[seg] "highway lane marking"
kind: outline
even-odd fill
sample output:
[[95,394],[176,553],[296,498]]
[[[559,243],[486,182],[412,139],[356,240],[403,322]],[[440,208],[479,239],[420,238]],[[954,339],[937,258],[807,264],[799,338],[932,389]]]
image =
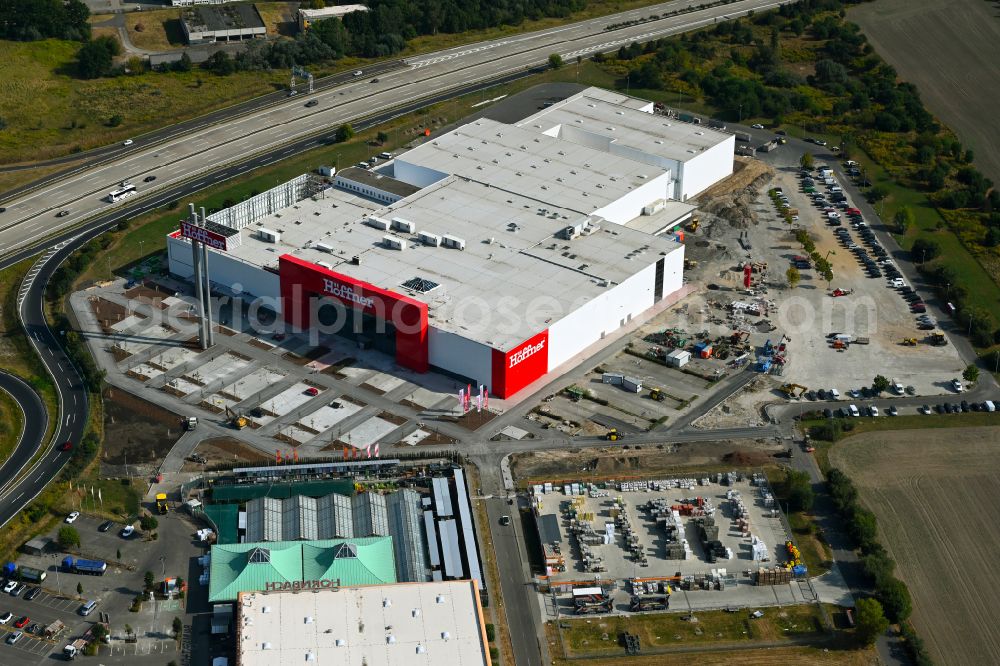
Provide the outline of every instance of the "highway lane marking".
[[18,496],[14,498],[14,501],[16,501],[20,499],[24,494],[23,490]]

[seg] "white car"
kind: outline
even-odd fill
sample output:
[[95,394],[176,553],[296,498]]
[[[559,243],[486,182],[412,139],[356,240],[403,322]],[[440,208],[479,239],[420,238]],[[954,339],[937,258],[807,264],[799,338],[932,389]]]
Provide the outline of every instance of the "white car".
[[848,409],[850,416],[855,417],[860,416],[860,412],[856,405],[850,404],[848,407]]
[[764,129],[764,127],[762,124],[756,123],[758,124],[753,124],[751,127],[754,129]]
[[358,77],[362,76],[363,75],[363,71],[361,70],[356,70],[353,74],[353,76]]
[[964,391],[964,387],[958,378],[952,380],[952,387],[955,391],[960,393]]
[[892,287],[897,288],[901,288],[906,286],[905,281],[901,278],[893,278],[889,283]]
[[126,525],[120,532],[120,536],[123,538],[127,538],[131,537],[135,530],[134,526],[130,525]]
[[834,388],[830,388],[828,392],[831,400],[839,400],[840,398],[840,394],[838,390]]
[[11,580],[6,583],[3,589],[3,593],[9,594],[18,584],[16,580]]
[[78,518],[80,516],[80,512],[76,511],[72,511],[65,519],[64,522],[70,524],[74,523]]
[[13,618],[12,612],[8,612],[1,616],[0,617],[0,624],[6,624],[10,622]]
[[878,407],[872,404],[869,408],[869,412],[871,416],[876,417],[880,416]]
[[123,142],[123,146],[130,146],[134,143],[132,139],[128,139]]

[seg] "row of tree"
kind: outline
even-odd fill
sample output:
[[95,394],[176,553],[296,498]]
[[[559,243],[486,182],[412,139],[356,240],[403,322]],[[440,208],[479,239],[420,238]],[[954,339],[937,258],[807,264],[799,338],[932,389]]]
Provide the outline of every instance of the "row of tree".
[[50,38],[84,41],[90,38],[91,30],[88,20],[90,13],[86,5],[80,0],[0,0],[0,39],[24,41],[32,41]]

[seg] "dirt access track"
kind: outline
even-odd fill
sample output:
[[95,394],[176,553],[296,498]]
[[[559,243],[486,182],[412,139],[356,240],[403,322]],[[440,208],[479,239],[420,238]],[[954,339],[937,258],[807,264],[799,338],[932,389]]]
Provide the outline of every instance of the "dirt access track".
[[1000,133],[997,129],[996,110],[1000,97],[1000,24],[996,3],[982,0],[880,0],[876,3],[864,3],[850,9],[848,19],[859,24],[877,52],[895,67],[901,78],[916,85],[929,109],[955,131],[966,146],[974,149],[976,164],[984,174],[995,182],[1000,182]]
[[996,450],[1000,429],[986,427],[895,431],[863,434],[843,441],[830,452],[831,464],[844,470],[854,480],[866,505],[877,514],[882,541],[897,563],[898,576],[906,582],[914,600],[913,623],[925,641],[935,664],[1000,664],[1000,628],[995,617],[1000,581],[994,573],[1000,548],[1000,529],[995,518],[1000,512],[1000,493],[996,493],[1000,462]]

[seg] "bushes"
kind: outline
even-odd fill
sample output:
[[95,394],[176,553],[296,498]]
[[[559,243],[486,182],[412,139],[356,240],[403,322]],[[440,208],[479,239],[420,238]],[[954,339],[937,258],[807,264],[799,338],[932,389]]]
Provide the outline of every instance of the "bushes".
[[788,469],[785,474],[785,478],[781,481],[779,493],[787,499],[789,511],[808,511],[813,506],[814,494],[809,476],[806,472]]

